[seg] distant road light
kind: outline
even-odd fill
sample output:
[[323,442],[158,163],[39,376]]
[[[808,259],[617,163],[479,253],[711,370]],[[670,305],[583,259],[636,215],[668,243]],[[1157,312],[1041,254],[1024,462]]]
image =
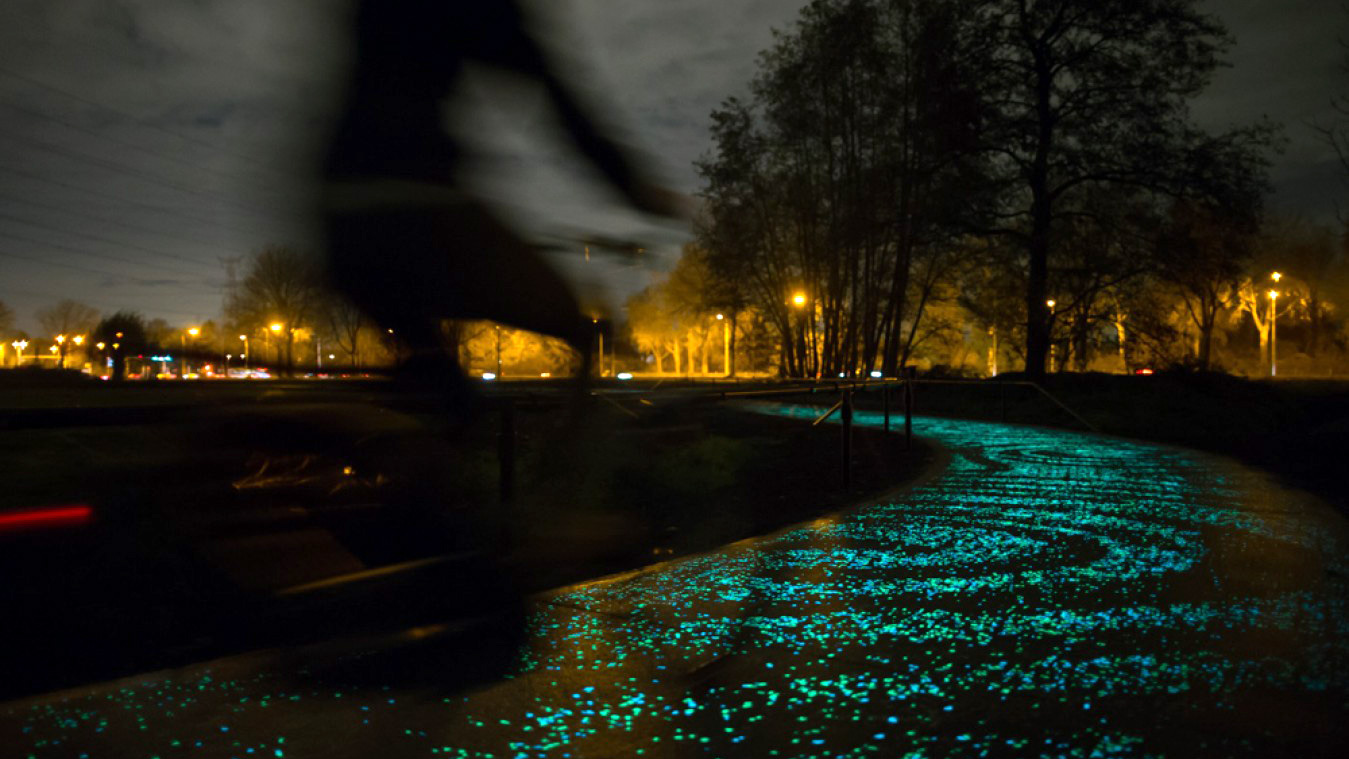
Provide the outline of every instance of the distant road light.
[[492,372],[483,372],[481,376],[484,381],[491,381],[496,379],[497,375]]
[[616,379],[623,380],[628,380],[632,379],[633,375],[628,372],[621,372],[616,375]]
[[878,370],[874,370],[870,372],[870,377],[879,379],[883,377],[883,373]]
[[806,302],[806,295],[802,292],[798,292],[793,295],[792,301],[795,306],[799,308],[804,306]]

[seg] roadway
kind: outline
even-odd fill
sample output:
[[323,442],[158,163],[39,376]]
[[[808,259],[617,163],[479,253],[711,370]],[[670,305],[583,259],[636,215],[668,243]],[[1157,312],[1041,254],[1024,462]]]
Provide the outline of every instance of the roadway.
[[[511,671],[465,691],[450,686],[472,653],[388,656],[388,643],[344,649],[345,670],[290,652],[261,652],[0,705],[0,744],[6,757],[555,757],[1338,756],[1349,733],[1349,523],[1324,504],[1230,460],[1166,446],[1058,430],[919,417],[914,430],[946,448],[950,461],[929,479],[878,502],[705,554],[554,591],[531,601],[526,640]],[[813,418],[818,409],[755,403],[758,412]],[[857,424],[879,424],[878,414],[858,412]]]

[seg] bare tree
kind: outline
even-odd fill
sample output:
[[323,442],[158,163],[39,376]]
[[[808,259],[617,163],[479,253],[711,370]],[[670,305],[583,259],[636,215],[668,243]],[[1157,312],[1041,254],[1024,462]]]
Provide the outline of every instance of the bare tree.
[[91,306],[74,300],[65,299],[50,307],[37,310],[36,316],[45,333],[51,336],[81,334],[89,331],[98,323],[99,312]]
[[346,298],[334,297],[327,302],[326,311],[328,325],[340,349],[348,355],[350,366],[353,370],[358,367],[360,356],[360,339],[369,324],[363,312]]
[[65,298],[53,306],[37,310],[36,315],[47,336],[56,338],[59,345],[59,366],[64,369],[67,347],[74,344],[66,339],[86,333],[93,328],[98,321],[99,315],[97,310],[83,303]]
[[256,253],[250,260],[248,271],[235,294],[227,301],[226,314],[248,331],[257,331],[278,324],[277,334],[285,338],[284,364],[287,375],[293,371],[294,361],[293,350],[296,331],[303,328],[313,328],[322,311],[325,296],[319,264],[313,256],[285,246],[270,246]]

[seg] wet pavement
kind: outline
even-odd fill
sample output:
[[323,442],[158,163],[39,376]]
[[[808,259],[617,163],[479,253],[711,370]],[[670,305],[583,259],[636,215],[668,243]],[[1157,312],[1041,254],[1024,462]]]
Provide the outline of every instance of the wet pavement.
[[[383,669],[377,653],[347,655],[362,678],[335,678],[280,652],[248,656],[0,705],[0,757],[512,757],[1339,756],[1349,734],[1349,523],[1323,504],[1229,460],[1159,445],[1054,430],[920,417],[914,429],[950,451],[947,467],[928,481],[876,504],[706,554],[550,593],[533,604],[526,643],[511,674],[465,693],[447,690],[457,664],[442,656]],[[756,405],[761,412],[813,418],[818,409]],[[862,412],[857,423],[878,424],[878,416]]]

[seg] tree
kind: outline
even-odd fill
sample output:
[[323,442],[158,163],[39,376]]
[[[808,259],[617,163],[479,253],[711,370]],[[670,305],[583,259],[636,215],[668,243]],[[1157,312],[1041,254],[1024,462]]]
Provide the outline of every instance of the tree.
[[[913,344],[931,280],[921,280],[916,304],[913,297],[914,272],[946,272],[936,261],[957,247],[963,225],[983,207],[976,146],[977,106],[965,72],[965,57],[973,41],[961,32],[959,2],[914,0],[816,0],[803,9],[796,27],[762,55],[751,103],[730,99],[711,115],[715,152],[699,162],[708,219],[700,236],[714,272],[745,287],[741,297],[773,323],[781,336],[783,371],[797,376],[868,371],[879,362],[893,372]],[[803,308],[792,302],[797,291],[809,301]]]
[[1168,224],[1159,236],[1158,245],[1159,270],[1165,282],[1172,286],[1184,304],[1185,311],[1198,332],[1196,356],[1198,369],[1205,372],[1211,368],[1213,334],[1221,310],[1235,304],[1235,294],[1243,267],[1251,252],[1252,230],[1244,229],[1239,221],[1223,215],[1214,209],[1206,209],[1186,203],[1176,203]]
[[1272,141],[1273,129],[1264,124],[1209,136],[1188,121],[1187,102],[1204,88],[1231,40],[1218,20],[1197,11],[1198,0],[989,0],[978,4],[977,20],[986,31],[988,68],[979,77],[986,107],[983,133],[984,149],[997,160],[1002,197],[1001,224],[994,230],[1017,241],[1025,256],[1026,369],[1032,377],[1043,376],[1050,338],[1049,293],[1051,260],[1062,251],[1062,223],[1081,212],[1080,197],[1098,187],[1113,186],[1180,197],[1223,196],[1233,205],[1258,206],[1263,187],[1263,152]]
[[104,356],[110,356],[113,361],[112,381],[120,381],[125,378],[127,357],[150,352],[153,346],[147,336],[145,320],[140,314],[128,311],[120,311],[99,322],[94,329],[91,338],[93,342],[103,344],[101,351]]
[[325,302],[326,323],[339,348],[348,355],[349,365],[352,369],[358,368],[359,362],[362,336],[370,325],[363,312],[346,298],[334,295]]
[[37,310],[36,316],[45,334],[53,337],[57,335],[73,335],[86,333],[98,323],[99,313],[96,309],[78,301],[63,299],[53,306]]
[[280,328],[271,332],[284,337],[284,365],[286,374],[292,373],[294,365],[294,342],[298,330],[313,328],[321,313],[325,297],[320,265],[314,256],[287,247],[271,246],[259,251],[250,259],[248,272],[240,284],[237,292],[227,300],[226,314],[248,333],[256,333],[278,323]]
[[86,333],[97,323],[99,314],[97,310],[83,303],[65,298],[53,306],[38,310],[36,314],[39,322],[47,336],[56,338],[59,345],[59,366],[64,369],[68,347],[75,345],[68,339]]

